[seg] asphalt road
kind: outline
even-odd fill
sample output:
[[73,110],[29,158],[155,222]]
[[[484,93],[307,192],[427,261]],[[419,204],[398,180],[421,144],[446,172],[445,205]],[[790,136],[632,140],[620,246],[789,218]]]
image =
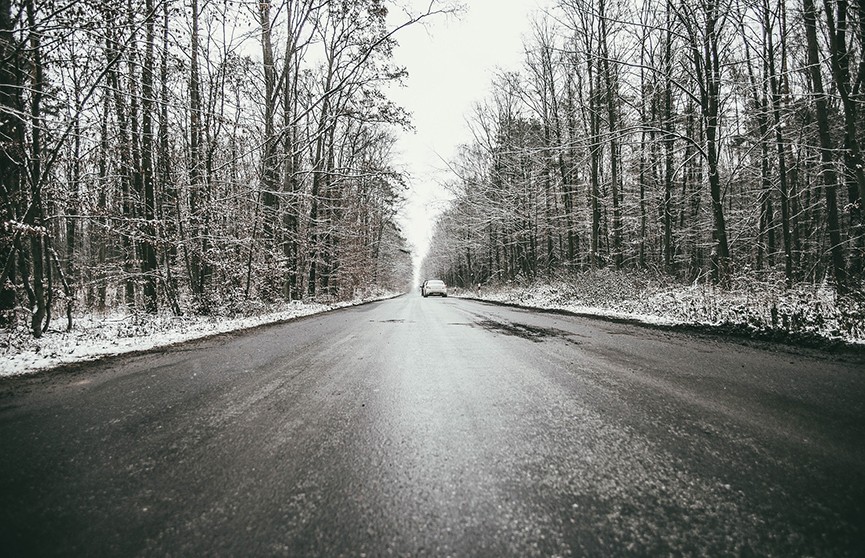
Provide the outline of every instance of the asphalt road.
[[223,336],[152,354],[117,359],[62,372],[0,381],[0,552],[4,556],[582,556],[652,555],[865,556],[865,358],[830,355],[458,300],[411,295],[243,333]]

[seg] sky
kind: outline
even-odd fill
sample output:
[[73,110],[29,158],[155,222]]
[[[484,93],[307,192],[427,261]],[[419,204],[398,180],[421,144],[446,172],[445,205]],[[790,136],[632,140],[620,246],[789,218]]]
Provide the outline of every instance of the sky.
[[[410,175],[410,193],[402,217],[403,232],[421,257],[426,253],[435,217],[446,203],[447,195],[441,185],[448,177],[446,162],[452,159],[459,145],[470,143],[471,136],[465,120],[473,106],[489,95],[493,78],[498,71],[520,69],[524,57],[523,37],[528,34],[531,16],[550,4],[552,0],[464,0],[465,10],[460,16],[438,17],[429,25],[416,25],[401,31],[397,38],[399,45],[394,54],[395,63],[407,68],[409,75],[403,87],[389,90],[389,97],[413,114],[414,132],[401,133],[397,146],[397,164]],[[422,0],[417,0],[415,4],[427,4]]]

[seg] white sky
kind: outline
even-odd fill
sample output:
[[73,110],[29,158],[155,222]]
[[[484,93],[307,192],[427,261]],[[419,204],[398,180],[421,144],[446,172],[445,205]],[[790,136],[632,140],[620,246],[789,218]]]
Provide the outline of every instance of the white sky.
[[422,257],[427,251],[433,220],[447,197],[440,184],[448,177],[445,161],[451,160],[458,146],[472,141],[465,119],[473,105],[488,96],[493,76],[500,69],[519,69],[523,59],[523,36],[528,34],[530,20],[541,7],[550,5],[552,0],[464,0],[466,11],[459,17],[439,17],[430,26],[417,25],[402,31],[397,37],[399,44],[394,56],[396,63],[407,67],[409,75],[404,88],[389,90],[390,99],[412,112],[416,133],[401,134],[398,146],[400,162],[411,177],[409,201],[403,216],[403,231]]

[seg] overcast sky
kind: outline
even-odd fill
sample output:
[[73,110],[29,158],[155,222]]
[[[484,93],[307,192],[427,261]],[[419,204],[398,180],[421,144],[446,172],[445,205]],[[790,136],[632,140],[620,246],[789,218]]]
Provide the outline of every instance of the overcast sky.
[[399,45],[395,53],[395,62],[408,68],[409,74],[405,87],[390,91],[390,97],[413,114],[415,133],[402,134],[398,146],[400,162],[411,176],[411,191],[404,217],[404,232],[420,253],[426,252],[432,222],[446,197],[439,184],[448,177],[443,160],[451,159],[459,145],[471,141],[466,119],[473,105],[489,95],[492,78],[499,69],[519,69],[523,59],[523,36],[529,32],[529,20],[541,7],[549,5],[551,0],[465,0],[467,10],[460,17],[440,18],[426,27],[418,25],[403,31],[397,38]]

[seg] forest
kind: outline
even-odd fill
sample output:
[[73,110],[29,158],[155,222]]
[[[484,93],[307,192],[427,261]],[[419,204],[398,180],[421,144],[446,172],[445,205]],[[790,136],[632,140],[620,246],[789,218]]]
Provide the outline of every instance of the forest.
[[94,0],[0,0],[0,265],[0,328],[24,324],[38,338],[58,313],[71,329],[75,313],[119,308],[138,313],[215,314],[235,312],[250,301],[338,300],[372,287],[405,290],[412,273],[411,251],[395,220],[406,191],[406,177],[392,167],[395,130],[409,125],[408,115],[383,94],[388,85],[401,82],[407,71],[391,62],[397,32],[443,11],[434,1],[416,13],[406,6],[391,11],[383,0],[291,0],[252,2],[225,0],[140,0],[133,2]]
[[[409,178],[393,164],[397,130],[411,128],[411,115],[388,99],[387,91],[411,71],[392,62],[400,30],[455,11],[455,3],[370,0],[287,0],[255,2],[228,0],[142,0],[138,1],[0,0],[0,329],[26,329],[36,339],[58,320],[71,330],[76,315],[119,310],[138,315],[229,315],[280,302],[345,300],[371,289],[406,290],[412,280],[413,250],[397,224]],[[500,72],[468,118],[474,140],[451,160],[450,202],[438,219],[421,275],[442,277],[455,287],[594,282],[619,283],[646,276],[678,284],[794,292],[802,300],[817,288],[831,291],[835,307],[862,331],[865,257],[863,135],[865,3],[845,0],[673,0],[657,3],[628,0],[558,0],[531,20],[522,69]]]
[[500,72],[469,118],[474,138],[450,163],[457,178],[449,185],[454,201],[438,220],[424,273],[460,287],[527,283],[565,277],[573,284],[601,269],[610,282],[637,273],[685,285],[701,283],[718,289],[768,285],[776,292],[807,286],[829,288],[836,301],[850,301],[849,308],[858,307],[860,328],[865,246],[862,199],[865,186],[862,142],[865,138],[865,3],[837,0],[715,0],[647,2],[628,0],[557,0],[554,8],[537,17],[524,41],[524,63],[520,71]]

